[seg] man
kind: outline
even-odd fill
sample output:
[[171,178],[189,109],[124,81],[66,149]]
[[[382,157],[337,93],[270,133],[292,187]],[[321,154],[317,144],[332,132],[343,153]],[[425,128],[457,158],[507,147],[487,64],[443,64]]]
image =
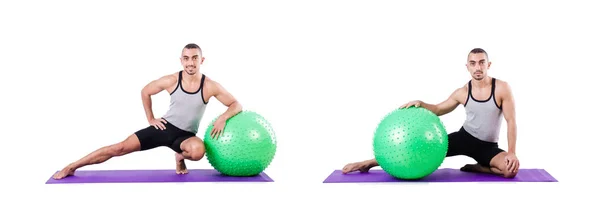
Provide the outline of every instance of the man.
[[[150,126],[134,133],[121,142],[103,147],[70,164],[53,176],[54,179],[61,179],[74,174],[78,168],[89,165],[102,163],[114,157],[121,156],[135,152],[149,150],[157,147],[166,146],[175,151],[176,169],[176,174],[187,174],[187,170],[184,159],[195,161],[202,159],[205,153],[205,149],[202,139],[196,136],[199,125],[209,100],[213,97],[229,108],[214,122],[214,127],[211,131],[211,137],[218,137],[224,128],[226,120],[242,111],[242,106],[228,91],[217,82],[200,73],[199,68],[205,59],[199,46],[191,43],[184,47],[180,60],[184,69],[178,72],[164,76],[147,84],[141,91],[141,95],[146,116]],[[170,107],[167,113],[161,118],[155,118],[153,113],[151,96],[163,91],[164,89],[171,95]]]
[[[450,113],[460,104],[465,107],[467,117],[461,129],[448,135],[449,144],[447,157],[459,155],[469,156],[475,160],[478,164],[467,164],[459,170],[467,172],[478,172],[496,174],[512,179],[517,173],[519,168],[519,161],[516,156],[516,130],[515,105],[510,86],[504,81],[490,77],[487,73],[490,65],[487,52],[479,48],[474,48],[468,55],[468,62],[466,66],[472,78],[468,83],[454,91],[447,100],[435,105],[426,103],[418,100],[409,102],[399,108],[405,108],[413,106],[425,108],[440,116]],[[356,171],[366,172],[373,167],[379,166],[375,159],[347,164],[342,170],[344,174]],[[507,123],[508,152],[498,148],[499,132],[503,116]]]

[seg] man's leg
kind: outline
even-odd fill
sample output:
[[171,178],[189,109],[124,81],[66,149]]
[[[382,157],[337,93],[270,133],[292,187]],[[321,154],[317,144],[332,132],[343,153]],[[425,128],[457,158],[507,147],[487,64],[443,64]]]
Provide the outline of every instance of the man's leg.
[[517,175],[518,171],[513,172],[509,171],[507,165],[505,161],[505,159],[508,154],[508,153],[503,151],[503,152],[498,153],[494,158],[493,157],[490,163],[490,170],[494,173],[498,175],[501,175],[506,178],[513,178]]
[[72,163],[57,173],[52,177],[55,179],[60,179],[74,174],[75,170],[88,165],[103,163],[113,157],[125,155],[140,150],[140,142],[134,133],[127,138],[123,141],[112,145],[102,147],[87,155],[77,161]]
[[473,146],[476,150],[472,150],[476,153],[472,156],[477,162],[477,164],[470,164],[466,165],[459,170],[469,172],[476,172],[492,174],[498,175],[502,176],[506,178],[514,178],[518,172],[511,172],[507,170],[507,166],[505,162],[505,157],[509,154],[505,151],[499,148],[494,144],[490,145],[486,142],[481,142],[486,146]]
[[342,173],[345,174],[356,171],[360,171],[361,173],[365,173],[369,171],[370,169],[374,167],[379,166],[378,162],[374,159],[370,159],[368,160],[363,161],[359,162],[356,162],[350,163],[344,166],[342,170]]
[[205,153],[205,149],[203,141],[199,138],[195,136],[190,137],[185,137],[178,140],[177,139],[172,148],[172,149],[176,151],[176,174],[187,174],[188,172],[187,167],[184,160],[199,161],[204,157]]
[[185,159],[193,161],[198,161],[202,159],[204,157],[205,153],[205,147],[203,141],[198,137],[194,136],[186,139],[181,143],[180,147],[182,151],[182,153],[181,153]]
[[[341,173],[345,174],[356,171],[360,171],[362,173],[368,172],[370,169],[379,165],[375,158],[363,161],[350,163],[344,166]],[[448,135],[448,148],[447,152],[446,157],[456,156],[462,154],[462,147],[464,147],[460,142],[460,138],[463,137],[461,132],[454,132],[449,134]]]
[[470,172],[476,172],[492,174],[498,175],[502,176],[506,178],[514,178],[517,174],[519,172],[511,172],[507,170],[507,166],[504,160],[508,153],[503,151],[494,156],[488,165],[482,163],[474,164],[468,164],[461,168],[461,171]]

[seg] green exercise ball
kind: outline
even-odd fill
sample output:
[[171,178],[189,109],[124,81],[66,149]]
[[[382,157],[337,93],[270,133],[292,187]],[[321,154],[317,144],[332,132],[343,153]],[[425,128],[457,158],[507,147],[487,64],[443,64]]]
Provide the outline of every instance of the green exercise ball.
[[410,107],[406,108],[397,109],[387,114],[378,125],[374,134],[373,143],[373,148],[376,161],[385,172],[396,178],[410,180],[420,179],[429,175],[439,168],[446,156],[448,148],[448,136],[445,128],[439,117],[432,112],[422,107]]
[[225,175],[232,176],[254,176],[259,174],[267,168],[274,158],[277,146],[276,137],[269,122],[263,117],[255,112],[247,111],[243,111],[228,119],[224,128],[220,136],[215,139],[211,138],[211,133],[215,119],[210,124],[205,132],[204,139],[207,160],[216,170]]

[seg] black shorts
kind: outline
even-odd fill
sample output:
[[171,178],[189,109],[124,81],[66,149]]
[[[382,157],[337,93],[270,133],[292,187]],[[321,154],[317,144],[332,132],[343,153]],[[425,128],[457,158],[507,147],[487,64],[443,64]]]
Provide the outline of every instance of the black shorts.
[[147,150],[162,146],[165,146],[170,148],[177,153],[181,153],[182,151],[180,147],[181,143],[188,138],[196,136],[194,133],[183,130],[178,128],[171,124],[167,122],[165,130],[158,129],[153,126],[148,127],[140,130],[135,133],[139,140],[141,145],[141,150]]
[[472,158],[479,164],[483,166],[489,167],[492,159],[494,157],[498,154],[505,151],[498,147],[498,144],[496,143],[480,140],[468,133],[465,129],[461,127],[461,129],[448,135],[448,139],[449,145],[447,155],[447,157],[460,155],[464,155]]

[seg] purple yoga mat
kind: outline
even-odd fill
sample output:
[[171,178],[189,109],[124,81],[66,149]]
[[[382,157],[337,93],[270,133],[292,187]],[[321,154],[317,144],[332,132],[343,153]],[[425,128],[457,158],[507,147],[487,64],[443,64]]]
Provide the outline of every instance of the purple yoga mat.
[[458,169],[442,168],[419,180],[402,180],[393,177],[382,170],[371,170],[367,173],[354,172],[347,174],[342,174],[341,170],[336,170],[329,175],[324,181],[323,183],[363,183],[386,182],[559,182],[543,169],[520,169],[518,174],[512,179],[503,178],[503,177],[491,174],[464,172]]
[[175,169],[168,169],[164,170],[77,170],[74,175],[58,180],[53,179],[52,175],[46,183],[47,184],[57,184],[80,183],[155,183],[178,182],[274,182],[268,175],[263,172],[256,176],[248,177],[238,177],[226,176],[213,169],[188,169],[188,174],[176,174]]

